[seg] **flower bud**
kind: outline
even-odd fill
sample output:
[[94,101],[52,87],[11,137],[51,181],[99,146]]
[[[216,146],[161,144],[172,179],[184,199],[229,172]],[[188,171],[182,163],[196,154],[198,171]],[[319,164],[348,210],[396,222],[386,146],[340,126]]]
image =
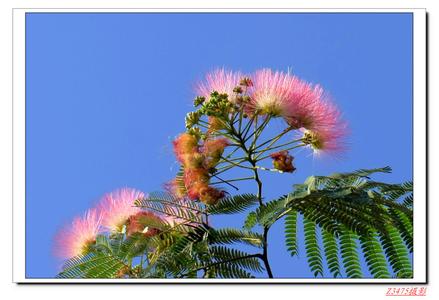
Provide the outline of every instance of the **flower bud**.
[[161,232],[160,231],[160,230],[156,228],[150,227],[144,225],[145,220],[150,219],[153,221],[161,222],[161,218],[151,212],[142,211],[130,217],[127,222],[127,236],[129,236],[135,233],[141,233],[146,237],[150,237],[156,235]]
[[194,125],[198,124],[198,123],[200,119],[200,113],[198,112],[190,112],[186,115],[185,124],[187,129],[189,129],[193,127]]
[[243,77],[245,78],[242,78],[239,84],[242,86],[244,86],[248,87],[253,86],[253,83],[251,79],[247,77]]
[[234,88],[233,91],[234,93],[241,94],[243,91],[242,87],[238,86]]
[[194,100],[194,105],[195,107],[199,106],[205,102],[205,97],[199,96],[197,96]]
[[276,152],[271,154],[270,156],[273,160],[273,164],[274,168],[280,171],[292,173],[296,168],[293,166],[292,162],[294,158],[290,155],[289,155],[288,151],[284,150],[282,151]]
[[198,141],[203,138],[203,133],[199,127],[193,127],[191,128],[186,132],[190,135],[196,138],[197,142]]

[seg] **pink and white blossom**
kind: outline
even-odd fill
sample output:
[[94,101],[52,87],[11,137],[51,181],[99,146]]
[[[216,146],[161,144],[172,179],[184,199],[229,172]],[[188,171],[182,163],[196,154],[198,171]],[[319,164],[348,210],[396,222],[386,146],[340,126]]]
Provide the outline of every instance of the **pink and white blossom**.
[[101,232],[102,215],[97,209],[90,209],[81,217],[74,218],[73,221],[58,232],[55,238],[55,247],[54,251],[57,256],[66,259],[85,254],[90,244],[94,243],[97,235]]
[[102,213],[103,218],[102,221],[103,226],[112,231],[116,231],[120,232],[123,226],[129,218],[130,216],[134,215],[140,211],[140,208],[135,206],[135,201],[146,197],[146,195],[142,192],[132,188],[123,188],[114,191],[105,195],[104,196],[98,206],[98,208]]

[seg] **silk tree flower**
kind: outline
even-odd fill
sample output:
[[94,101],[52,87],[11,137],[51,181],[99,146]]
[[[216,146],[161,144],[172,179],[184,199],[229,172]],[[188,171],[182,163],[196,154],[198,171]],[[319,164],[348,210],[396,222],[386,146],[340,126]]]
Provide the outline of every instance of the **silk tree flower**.
[[221,68],[222,69],[217,69],[210,73],[206,74],[204,81],[198,83],[195,89],[198,95],[205,97],[208,100],[212,92],[215,91],[221,94],[225,94],[229,95],[228,100],[233,103],[236,103],[238,96],[234,91],[235,88],[240,85],[241,80],[245,77],[240,72],[236,72],[228,70]]
[[292,173],[296,169],[293,165],[292,163],[294,158],[290,155],[289,155],[288,151],[284,150],[277,152],[271,154],[270,156],[273,160],[273,164],[274,168],[280,171]]
[[184,181],[187,192],[188,198],[192,200],[198,200],[206,204],[211,205],[217,203],[220,199],[224,197],[225,193],[218,189],[209,186],[209,182],[210,178],[208,173],[206,169],[202,168],[195,169],[189,169],[185,170],[184,175]]
[[304,128],[310,129],[313,126],[320,125],[325,119],[324,109],[332,107],[330,102],[328,101],[323,89],[318,85],[314,85],[299,79],[296,77],[295,83],[289,94],[288,104],[283,116],[287,123],[297,129]]
[[184,169],[184,183],[187,190],[187,195],[191,200],[195,200],[199,199],[201,189],[208,187],[209,179],[210,179],[207,170],[203,168],[193,168],[189,169]]
[[327,128],[333,126],[346,126],[341,119],[341,114],[335,105],[331,102],[326,92],[318,85],[313,85],[303,81],[299,81],[292,92],[290,102],[295,104],[290,106],[284,116],[286,122],[295,128],[304,128],[314,130],[318,130],[322,128]]
[[77,217],[73,219],[72,223],[66,226],[58,232],[55,238],[55,254],[59,257],[67,259],[77,256],[86,254],[90,245],[94,243],[97,235],[101,232],[102,214],[96,209],[90,209],[81,217]]
[[216,188],[209,186],[204,186],[206,187],[202,187],[199,191],[199,200],[206,204],[211,205],[217,204],[219,200],[225,196],[225,192]]
[[179,199],[181,199],[185,197],[187,193],[186,189],[183,182],[180,180],[176,178],[173,179],[165,183],[164,186],[165,191],[166,191],[170,194]]
[[296,101],[300,104],[296,110],[289,112],[285,118],[286,122],[295,128],[300,129],[304,132],[303,139],[315,152],[321,154],[323,153],[332,154],[345,151],[345,144],[344,140],[348,132],[347,124],[342,118],[341,113],[335,105],[330,101],[328,97],[320,86],[316,86],[304,85],[302,91],[302,96]]
[[[199,200],[207,204],[215,203],[224,196],[224,192],[209,186],[210,177],[209,172],[219,161],[225,147],[229,145],[228,140],[224,138],[210,139],[205,140],[202,145],[198,145],[198,139],[191,134],[185,133],[175,139],[173,143],[175,153],[179,162],[183,165],[183,181],[181,182],[176,179],[167,184],[166,188],[174,195],[180,198],[186,196],[192,200]],[[183,182],[184,188],[181,185]]]
[[194,154],[198,152],[198,141],[196,137],[188,133],[184,133],[180,135],[173,141],[174,151],[178,161],[184,165],[188,163],[188,159]]
[[343,152],[345,149],[345,145],[343,139],[346,133],[346,128],[342,126],[332,126],[325,129],[321,128],[317,131],[307,130],[305,129],[302,137],[303,143],[308,145],[316,154],[333,154]]
[[347,132],[347,126],[341,117],[341,113],[331,101],[321,86],[309,83],[289,73],[275,72],[269,69],[264,69],[255,72],[252,89],[250,91],[251,101],[249,106],[253,113],[258,113],[281,117],[294,129],[300,129],[307,133],[308,144],[316,152],[322,153],[323,152],[333,153],[344,149],[343,139]]
[[123,228],[130,216],[134,215],[140,211],[140,208],[135,206],[135,200],[145,198],[146,196],[143,192],[130,188],[123,188],[114,191],[105,195],[104,196],[98,206],[98,208],[102,213],[102,224],[107,228],[112,231],[121,232]]
[[140,211],[134,215],[130,216],[127,222],[127,237],[135,233],[142,233],[146,237],[151,237],[160,233],[160,230],[151,226],[144,226],[142,219],[150,219],[154,221],[159,223],[165,221],[160,217],[152,212],[144,211]]
[[[186,189],[187,195],[191,200],[197,200],[199,197],[199,189],[208,185],[209,179],[208,170],[203,167],[204,157],[199,151],[198,140],[192,135],[187,133],[183,133],[173,141],[174,149],[175,154],[178,160],[183,166],[183,182]],[[174,185],[171,185],[171,189],[175,189],[175,196],[182,191],[177,185],[177,181],[174,181]]]
[[278,117],[282,116],[284,117],[288,115],[291,111],[295,111],[298,104],[294,101],[298,98],[293,98],[292,94],[298,84],[300,86],[300,80],[296,77],[284,72],[273,71],[269,69],[263,69],[255,72],[253,76],[253,87],[249,90],[250,97],[250,101],[247,106],[250,113],[258,113],[270,115]]
[[205,168],[209,170],[211,168],[215,167],[218,163],[224,151],[224,149],[231,143],[225,138],[218,138],[214,139],[207,139],[203,144],[201,148],[201,152],[204,156],[204,163]]

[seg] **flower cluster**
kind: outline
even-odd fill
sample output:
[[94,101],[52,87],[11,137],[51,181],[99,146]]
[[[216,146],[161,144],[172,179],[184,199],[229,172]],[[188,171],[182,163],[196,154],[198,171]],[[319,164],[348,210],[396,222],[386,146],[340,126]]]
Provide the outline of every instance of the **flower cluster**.
[[174,180],[173,184],[174,188],[174,194],[181,197],[186,196],[190,199],[195,200],[199,200],[204,203],[209,204],[214,204],[224,196],[224,192],[213,187],[209,186],[210,176],[210,172],[218,163],[225,148],[230,143],[224,138],[206,138],[200,146],[198,137],[189,133],[183,133],[173,141],[175,155],[183,167],[183,186],[178,180]]
[[69,258],[85,254],[94,243],[97,235],[106,232],[110,233],[125,234],[129,236],[135,233],[142,233],[146,236],[152,236],[158,234],[159,230],[155,228],[149,228],[143,225],[142,219],[150,219],[154,221],[167,221],[167,218],[148,211],[142,211],[140,207],[135,206],[135,201],[147,197],[143,192],[129,188],[123,188],[104,195],[96,207],[89,210],[81,217],[76,217],[72,222],[59,231],[55,239],[55,254],[62,258]]
[[146,237],[150,237],[157,234],[161,231],[156,228],[152,228],[145,226],[143,220],[152,220],[158,222],[163,221],[163,218],[159,217],[154,213],[147,211],[140,211],[135,214],[130,216],[126,222],[126,232],[128,236],[130,236],[136,233],[142,233]]
[[234,72],[223,69],[217,69],[212,72],[207,74],[204,81],[197,84],[196,90],[199,95],[208,99],[213,91],[215,91],[221,94],[228,94],[230,103],[236,103],[238,100],[238,96],[234,90],[239,84],[244,75],[239,72]]
[[296,168],[294,167],[292,163],[294,158],[290,155],[289,155],[288,151],[284,150],[282,151],[276,152],[271,154],[270,156],[273,160],[273,165],[275,169],[279,170],[279,171],[292,173]]
[[[206,75],[206,79],[197,86],[197,93],[204,99],[211,99],[212,91],[227,94],[230,102],[236,105],[241,105],[249,116],[254,116],[258,115],[283,118],[292,129],[299,129],[303,134],[303,142],[310,146],[315,152],[335,152],[343,149],[343,138],[346,133],[346,123],[342,121],[340,112],[332,103],[322,87],[307,82],[292,74],[266,69],[259,70],[245,77],[239,72],[228,71],[220,69]],[[218,127],[219,120],[211,119],[212,126]]]
[[89,246],[94,243],[97,235],[101,232],[102,216],[98,210],[94,209],[90,209],[81,217],[74,218],[71,224],[62,229],[55,237],[55,254],[60,257],[65,258],[69,258],[80,255],[88,251]]

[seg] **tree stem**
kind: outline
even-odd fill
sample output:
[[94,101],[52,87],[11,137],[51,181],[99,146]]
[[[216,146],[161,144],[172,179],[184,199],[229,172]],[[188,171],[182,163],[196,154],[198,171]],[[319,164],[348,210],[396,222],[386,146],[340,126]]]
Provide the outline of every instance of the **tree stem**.
[[268,257],[268,232],[269,228],[268,227],[264,227],[263,237],[264,241],[262,259],[263,261],[269,278],[274,278],[273,275],[269,262]]
[[[251,138],[246,136],[250,126],[246,127],[242,133],[240,126],[237,133],[232,123],[230,129],[230,134],[235,137],[246,156],[246,161],[251,164],[252,168],[246,167],[247,168],[252,169],[254,175],[253,178],[256,181],[258,190],[257,195],[260,207],[263,207],[264,205],[262,198],[262,182],[259,176],[258,168],[256,164],[257,162],[257,157],[255,153],[256,145],[258,139],[265,127],[269,123],[269,118],[262,123],[260,127],[258,127],[257,117],[248,122],[254,123],[253,141],[248,149],[245,143]],[[263,262],[269,278],[273,278],[273,274],[269,263],[268,256],[268,242],[267,238],[269,229],[269,226],[263,226],[263,253],[257,255]],[[234,164],[226,159],[225,159],[225,161]],[[263,152],[258,155],[260,156]],[[244,167],[239,165],[237,166]]]

